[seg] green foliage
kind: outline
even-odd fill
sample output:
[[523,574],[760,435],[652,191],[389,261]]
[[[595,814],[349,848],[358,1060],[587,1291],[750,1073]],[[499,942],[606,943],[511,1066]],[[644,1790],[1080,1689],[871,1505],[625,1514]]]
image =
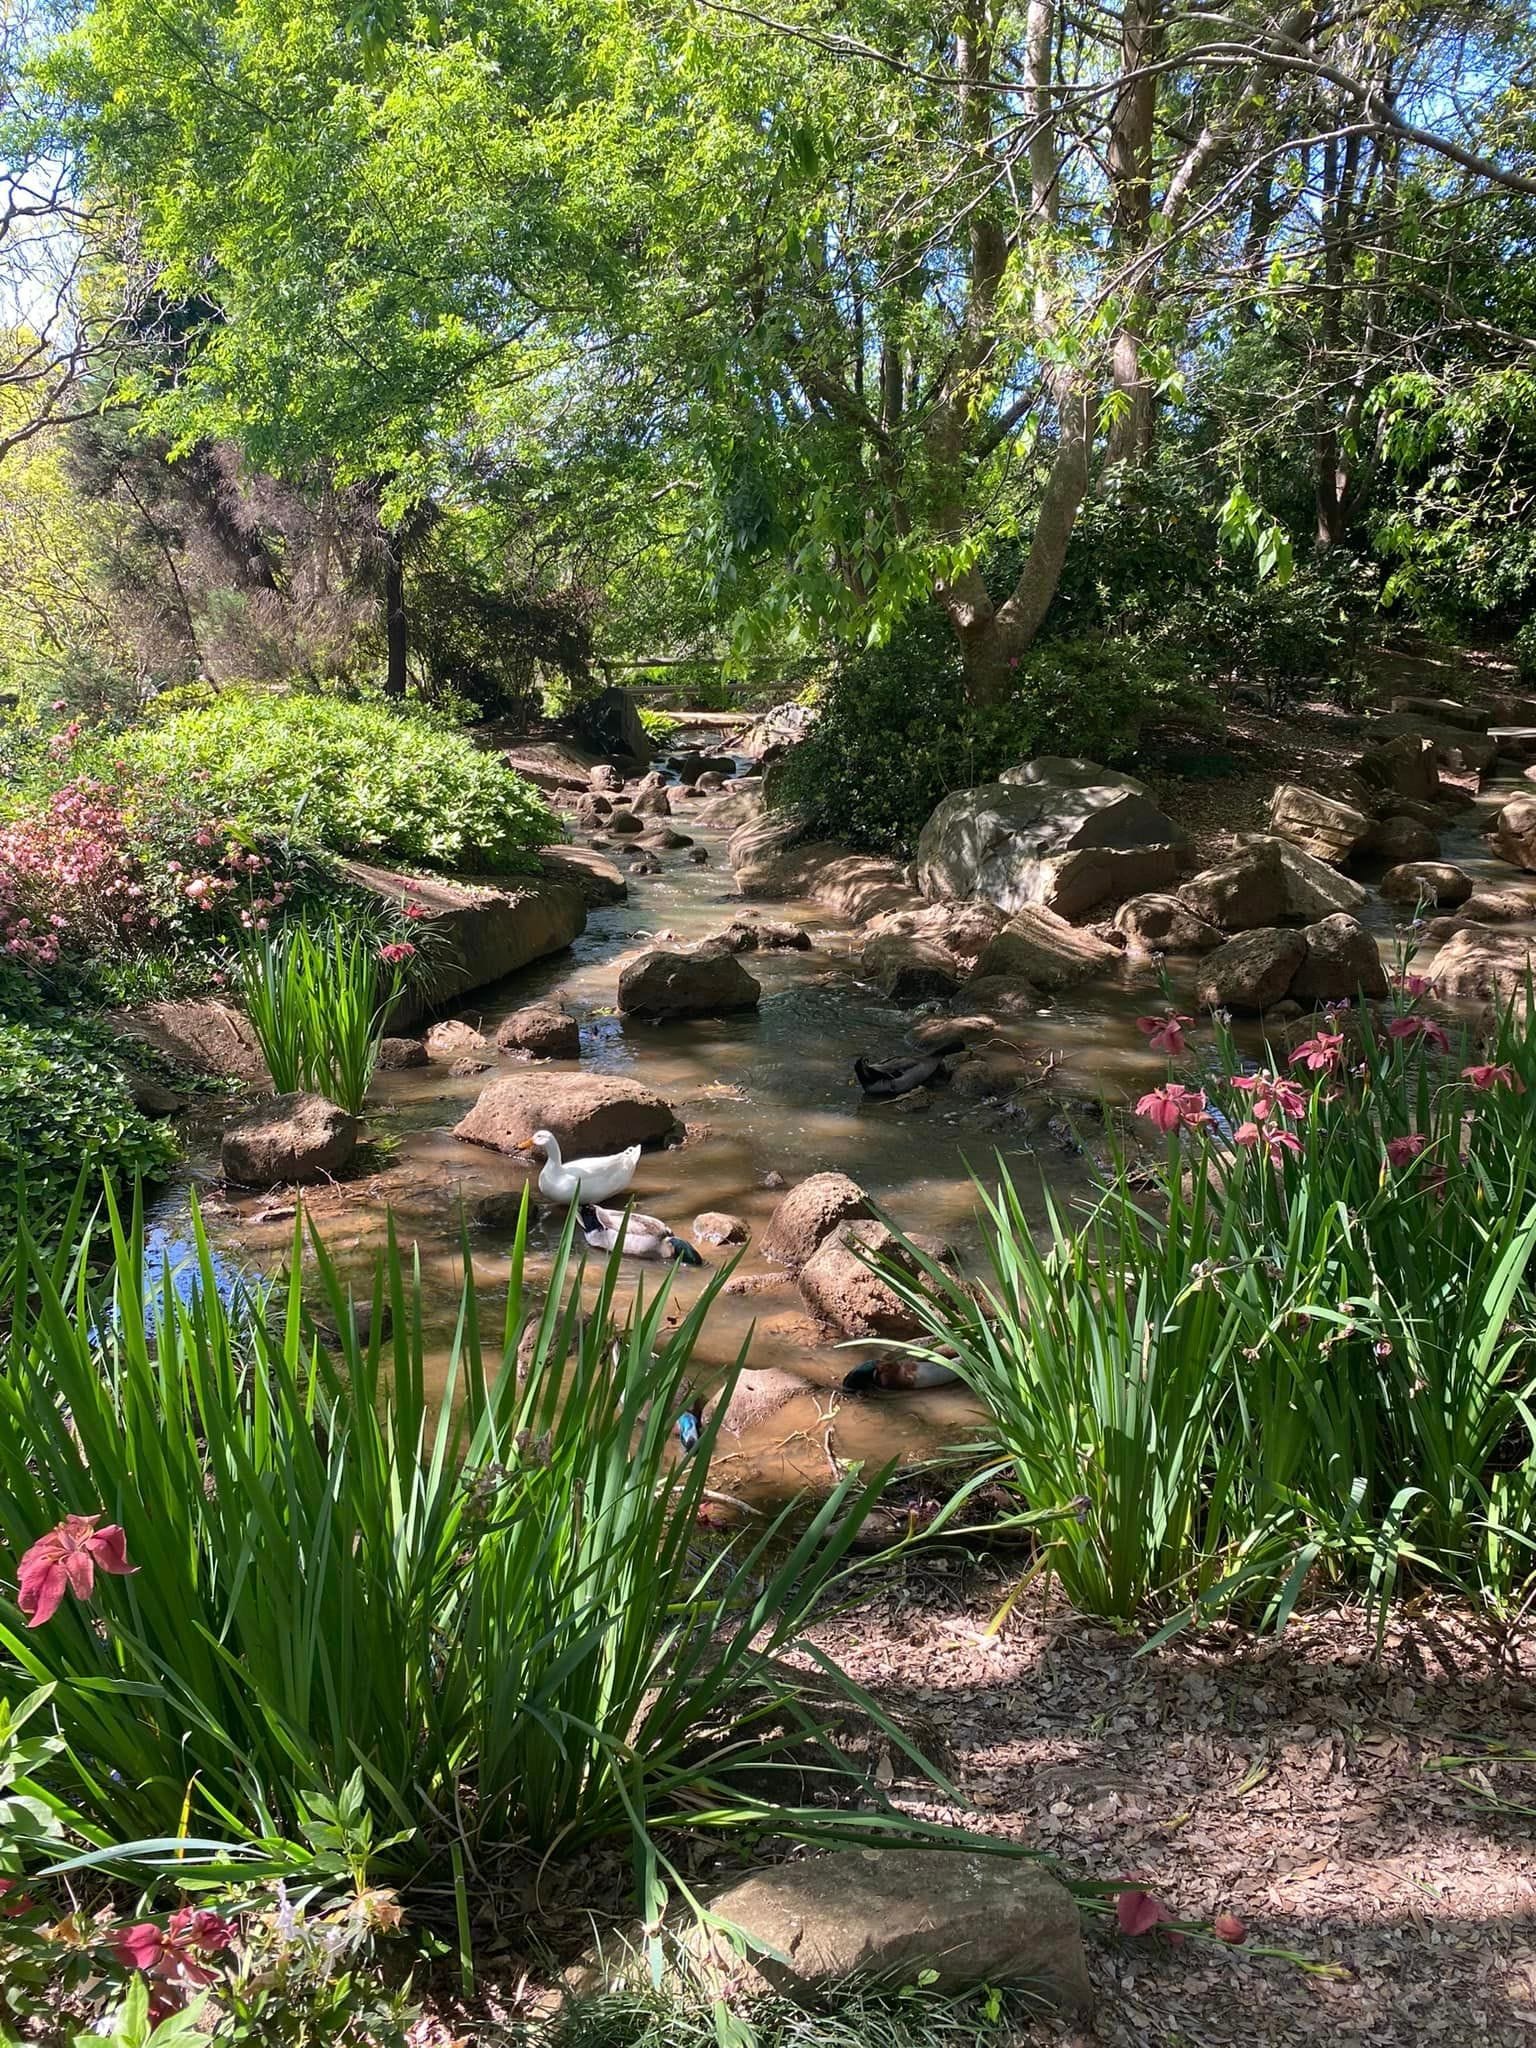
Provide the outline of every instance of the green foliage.
[[729,2006],[701,1989],[695,1996],[670,1982],[658,1990],[641,1984],[572,2001],[538,2037],[538,2048],[988,2048],[1012,2048],[1038,2013],[1031,2001],[989,1987],[951,1997],[916,1983],[892,1988],[847,1984],[815,2006],[770,1994]]
[[335,919],[320,932],[297,922],[241,951],[238,988],[278,1093],[310,1090],[326,1095],[355,1116],[361,1112],[374,1071],[388,1013],[402,986],[400,966],[384,958],[373,932]]
[[101,1033],[51,1017],[28,1023],[0,1016],[0,1238],[9,1238],[17,1220],[17,1183],[24,1180],[33,1227],[47,1230],[69,1207],[83,1170],[99,1173],[120,1184],[140,1175],[152,1179],[164,1175],[178,1155],[170,1129],[143,1116],[134,1105]]
[[1507,1017],[1487,1066],[1506,1071],[1488,1086],[1456,1078],[1466,1047],[1440,1072],[1418,1016],[1403,1012],[1398,1033],[1378,1039],[1362,1019],[1359,1077],[1345,1078],[1340,1038],[1315,1077],[1293,1065],[1294,1105],[1255,1094],[1224,1040],[1208,1085],[1234,1140],[1196,1096],[1150,1195],[1145,1172],[1119,1165],[1103,1198],[1074,1226],[1052,1207],[1043,1252],[1011,1183],[987,1202],[991,1275],[978,1301],[931,1259],[924,1284],[892,1278],[985,1404],[1050,1569],[1078,1607],[1124,1619],[1241,1610],[1283,1623],[1310,1573],[1324,1573],[1384,1604],[1404,1574],[1513,1612],[1536,1579],[1536,1298],[1528,1274],[1536,1247],[1536,1146],[1522,1090],[1536,1083],[1536,1037]]
[[[360,1341],[350,1299],[317,1239],[311,1288],[298,1229],[286,1288],[226,1304],[198,1227],[202,1284],[148,1317],[140,1220],[124,1231],[113,1208],[111,1243],[84,1241],[72,1275],[38,1255],[23,1228],[0,1389],[0,1539],[14,1558],[67,1514],[105,1512],[123,1527],[134,1575],[101,1580],[89,1606],[72,1599],[42,1628],[26,1629],[13,1600],[0,1600],[0,1693],[11,1697],[51,1681],[62,1750],[51,1775],[74,1832],[106,1844],[188,1835],[240,1847],[241,1883],[267,1870],[332,1878],[361,1865],[450,1894],[458,1861],[583,1854],[604,1841],[629,1842],[646,1910],[681,1873],[671,1844],[679,1833],[769,1831],[813,1840],[958,1839],[889,1812],[796,1690],[785,1661],[882,1483],[848,1479],[807,1518],[788,1510],[739,1546],[697,1553],[713,1427],[694,1458],[678,1459],[675,1423],[691,1388],[694,1348],[723,1274],[677,1319],[664,1288],[618,1317],[632,1285],[615,1255],[585,1293],[568,1223],[539,1310],[524,1283],[526,1215],[513,1245],[505,1320],[496,1338],[483,1333],[469,1259],[445,1385],[428,1353],[420,1280],[392,1241],[375,1277],[370,1341]],[[877,1708],[812,1650],[820,1673],[905,1748]],[[108,1309],[91,1276],[106,1251],[116,1302]]]
[[1280,711],[1304,689],[1324,690],[1348,704],[1358,689],[1363,645],[1374,614],[1370,569],[1354,559],[1333,555],[1305,565],[1283,580],[1275,575],[1258,581],[1233,577],[1214,578],[1205,588],[1172,598],[1154,630],[1158,645],[1183,649],[1191,666],[1216,682],[1261,687],[1271,710]]
[[466,738],[418,710],[332,696],[227,692],[202,707],[174,713],[124,734],[111,748],[131,776],[186,785],[254,831],[288,831],[336,853],[447,868],[504,872],[527,866],[530,850],[559,836],[559,826],[532,787]]
[[802,813],[812,830],[881,852],[908,852],[934,806],[952,789],[988,781],[1002,769],[1035,753],[1071,752],[1114,763],[1131,758],[1145,728],[1160,721],[1205,722],[1210,709],[1186,683],[1178,656],[1150,654],[1131,639],[1041,642],[1017,664],[1013,695],[997,709],[976,709],[963,698],[959,654],[945,620],[928,610],[902,626],[887,645],[867,649],[845,661],[825,688],[820,717],[806,740],[787,755],[771,777],[771,801]]

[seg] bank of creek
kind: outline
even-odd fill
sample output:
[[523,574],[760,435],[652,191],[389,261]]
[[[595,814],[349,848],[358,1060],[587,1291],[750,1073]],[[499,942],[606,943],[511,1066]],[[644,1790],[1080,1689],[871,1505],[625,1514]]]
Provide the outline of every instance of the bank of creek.
[[[752,1373],[773,1368],[795,1375],[804,1390],[722,1438],[719,1481],[734,1494],[762,1499],[824,1484],[848,1460],[917,1459],[967,1432],[976,1412],[963,1388],[859,1399],[840,1394],[842,1377],[872,1346],[846,1343],[809,1313],[792,1275],[758,1248],[784,1189],[824,1170],[847,1173],[897,1226],[940,1239],[972,1270],[982,1256],[973,1174],[988,1182],[1002,1160],[1037,1213],[1042,1187],[1067,1204],[1089,1193],[1107,1144],[1104,1120],[1168,1073],[1135,1024],[1148,1011],[1195,1010],[1198,961],[1130,948],[1103,971],[969,1032],[971,1054],[1004,1060],[1006,1078],[994,1094],[973,1064],[966,1084],[920,1089],[895,1101],[866,1101],[851,1069],[855,1057],[892,1058],[967,1009],[963,990],[947,1004],[898,1002],[881,993],[861,959],[868,932],[821,892],[744,905],[728,852],[734,830],[761,810],[756,796],[732,797],[674,802],[671,821],[693,845],[652,855],[641,873],[567,788],[557,793],[578,848],[594,839],[623,875],[627,897],[594,905],[576,943],[452,1004],[450,1014],[484,1035],[485,1046],[445,1047],[426,1065],[379,1072],[370,1096],[365,1171],[303,1190],[305,1210],[361,1295],[389,1220],[421,1259],[438,1370],[444,1373],[461,1279],[461,1222],[534,1178],[527,1159],[464,1143],[451,1132],[498,1074],[541,1072],[634,1076],[674,1108],[683,1141],[646,1151],[628,1198],[687,1238],[699,1213],[726,1212],[750,1228],[744,1251],[701,1245],[705,1266],[671,1271],[679,1311],[725,1260],[737,1264],[708,1322],[699,1362],[720,1369],[746,1350]],[[727,1016],[648,1021],[616,1011],[619,970],[654,945],[688,951],[745,913],[803,929],[809,949],[753,949],[743,960],[762,987],[759,1006]],[[1501,805],[1527,786],[1514,762],[1455,780],[1456,755],[1443,773],[1438,859],[1458,866],[1485,903],[1503,889],[1501,937],[1523,942],[1534,928],[1508,897],[1517,872],[1490,852],[1484,834]],[[291,1250],[294,1195],[244,1191],[220,1182],[203,1127],[189,1176],[162,1201],[160,1219],[174,1229],[194,1184],[217,1245],[250,1270],[274,1272]],[[495,1047],[496,1028],[509,1013],[542,998],[562,1001],[580,1022],[581,1059],[525,1065]],[[489,1312],[505,1295],[511,1227],[501,1220],[469,1230],[476,1279]],[[1384,955],[1398,954],[1413,911],[1368,889],[1357,915]],[[538,1287],[562,1213],[540,1205],[529,1272]],[[1296,1006],[1235,1025],[1255,1051]],[[661,1268],[630,1261],[637,1286],[658,1287]],[[709,732],[681,736],[708,748]]]

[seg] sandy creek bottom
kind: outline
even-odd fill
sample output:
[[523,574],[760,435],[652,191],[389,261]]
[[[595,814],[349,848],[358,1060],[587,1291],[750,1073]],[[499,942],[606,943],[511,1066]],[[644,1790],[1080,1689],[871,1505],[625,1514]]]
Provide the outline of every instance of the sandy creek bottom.
[[[915,1017],[855,978],[859,936],[807,903],[768,906],[764,914],[804,925],[813,950],[744,956],[763,989],[760,1009],[732,1018],[654,1024],[622,1021],[613,1011],[620,962],[666,934],[689,943],[721,929],[741,907],[726,863],[726,833],[697,825],[683,808],[676,821],[711,853],[706,867],[672,854],[660,875],[630,878],[628,902],[594,911],[576,946],[468,999],[457,1014],[491,1034],[506,1013],[539,996],[558,993],[581,1019],[582,1069],[637,1076],[670,1100],[688,1133],[685,1144],[644,1155],[631,1195],[686,1236],[697,1213],[718,1209],[743,1217],[754,1235],[735,1271],[747,1290],[720,1296],[697,1355],[702,1366],[726,1366],[749,1344],[749,1367],[783,1366],[809,1382],[809,1391],[719,1447],[715,1483],[738,1496],[764,1501],[830,1482],[834,1461],[918,1460],[973,1429],[979,1412],[960,1388],[864,1399],[840,1395],[840,1379],[869,1345],[839,1348],[811,1320],[789,1275],[760,1258],[755,1247],[786,1185],[828,1168],[849,1173],[899,1225],[941,1236],[972,1269],[983,1259],[972,1174],[994,1180],[999,1156],[1036,1214],[1046,1189],[1067,1205],[1092,1190],[1092,1103],[1119,1100],[1166,1075],[1135,1029],[1136,1016],[1164,1002],[1150,973],[1120,986],[1098,983],[1055,999],[1009,1037],[1040,1055],[1042,1083],[1010,1104],[973,1102],[942,1088],[887,1103],[865,1103],[851,1073],[852,1058],[900,1053]],[[441,1344],[431,1363],[443,1374],[461,1287],[460,1203],[525,1185],[527,1164],[454,1140],[449,1131],[508,1060],[488,1047],[486,1072],[453,1078],[445,1064],[379,1075],[369,1102],[369,1131],[390,1144],[377,1172],[305,1193],[305,1209],[360,1296],[366,1297],[390,1213],[400,1241],[421,1257],[428,1329]],[[294,1228],[286,1197],[237,1194],[204,1162],[164,1199],[157,1220],[174,1226],[194,1185],[216,1246],[249,1269],[271,1273],[287,1260]],[[484,1330],[498,1329],[508,1281],[507,1233],[476,1231],[472,1239]],[[1512,879],[1476,836],[1484,819],[1469,812],[1464,826],[1445,836],[1444,853],[1484,881]],[[558,1222],[549,1216],[536,1227],[528,1278],[538,1288]],[[675,1270],[673,1302],[691,1303],[708,1272]],[[1387,948],[1393,940],[1389,908],[1374,896],[1366,914]],[[632,1264],[649,1297],[663,1269]],[[1073,1120],[1090,1142],[1086,1155],[1073,1138]],[[705,1249],[711,1267],[731,1255]]]

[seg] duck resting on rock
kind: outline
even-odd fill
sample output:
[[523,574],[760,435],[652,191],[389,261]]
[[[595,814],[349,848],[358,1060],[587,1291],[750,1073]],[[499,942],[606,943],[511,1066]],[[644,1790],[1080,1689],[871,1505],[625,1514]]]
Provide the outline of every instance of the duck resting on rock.
[[845,1376],[842,1384],[845,1391],[857,1394],[915,1391],[961,1383],[960,1373],[936,1359],[898,1354],[889,1354],[863,1361]]
[[588,1246],[596,1250],[611,1251],[617,1246],[625,1256],[654,1261],[676,1261],[688,1266],[700,1266],[704,1262],[695,1249],[678,1236],[660,1219],[637,1212],[611,1210],[583,1201],[578,1208],[578,1218],[582,1234]]
[[553,1203],[599,1202],[621,1192],[631,1183],[642,1155],[639,1144],[619,1153],[563,1161],[559,1144],[553,1133],[541,1128],[515,1148],[520,1152],[542,1151],[546,1159],[538,1179],[539,1192]]

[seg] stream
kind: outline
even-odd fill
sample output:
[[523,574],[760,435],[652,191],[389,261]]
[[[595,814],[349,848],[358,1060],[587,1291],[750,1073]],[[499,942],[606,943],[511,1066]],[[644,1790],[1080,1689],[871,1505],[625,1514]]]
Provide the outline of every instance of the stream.
[[[628,901],[593,910],[576,945],[466,999],[454,1013],[491,1036],[507,1013],[542,996],[558,996],[580,1018],[583,1070],[638,1077],[673,1104],[687,1142],[644,1155],[629,1196],[686,1238],[701,1211],[722,1210],[748,1223],[753,1239],[740,1255],[703,1246],[704,1269],[671,1268],[674,1303],[686,1306],[720,1263],[738,1257],[730,1289],[715,1302],[698,1355],[703,1367],[725,1368],[747,1347],[750,1367],[788,1369],[806,1390],[723,1444],[715,1460],[718,1485],[748,1500],[770,1501],[830,1481],[841,1461],[919,1460],[972,1429],[979,1410],[960,1387],[864,1398],[842,1395],[839,1382],[869,1345],[836,1346],[818,1330],[790,1277],[755,1249],[785,1187],[825,1169],[847,1172],[899,1226],[940,1236],[970,1270],[984,1260],[972,1174],[992,1182],[1000,1157],[1036,1217],[1046,1188],[1062,1204],[1087,1195],[1093,1183],[1094,1104],[1123,1100],[1167,1075],[1134,1026],[1137,1015],[1165,1004],[1150,973],[1119,986],[1097,982],[1050,1000],[1011,1039],[1039,1057],[1041,1084],[1008,1100],[978,1101],[939,1087],[889,1102],[866,1102],[850,1070],[854,1057],[900,1054],[919,1012],[894,1005],[856,975],[861,935],[807,901],[765,906],[766,915],[808,931],[810,951],[751,951],[742,962],[763,985],[760,1008],[730,1017],[653,1022],[619,1018],[614,1007],[620,965],[654,943],[693,943],[724,928],[741,909],[726,855],[730,829],[703,824],[684,807],[674,821],[710,853],[708,866],[671,853],[658,874],[628,877]],[[485,1071],[453,1076],[444,1062],[377,1075],[366,1121],[381,1150],[373,1173],[304,1191],[304,1209],[362,1298],[391,1213],[400,1242],[420,1256],[433,1366],[443,1377],[461,1285],[460,1205],[521,1190],[537,1166],[455,1140],[449,1132],[509,1060],[488,1044]],[[228,1189],[205,1155],[163,1199],[153,1220],[173,1229],[195,1185],[215,1245],[248,1268],[270,1274],[286,1262],[293,1238],[293,1198]],[[1442,835],[1442,857],[1466,868],[1480,888],[1515,878],[1481,841],[1485,818],[1519,781],[1492,782],[1473,813]],[[484,1327],[493,1328],[507,1289],[509,1230],[477,1230],[470,1236]],[[528,1279],[539,1288],[560,1219],[547,1210],[531,1238]],[[1397,911],[1374,893],[1361,916],[1392,955]],[[628,1263],[649,1297],[665,1276],[657,1265]]]

